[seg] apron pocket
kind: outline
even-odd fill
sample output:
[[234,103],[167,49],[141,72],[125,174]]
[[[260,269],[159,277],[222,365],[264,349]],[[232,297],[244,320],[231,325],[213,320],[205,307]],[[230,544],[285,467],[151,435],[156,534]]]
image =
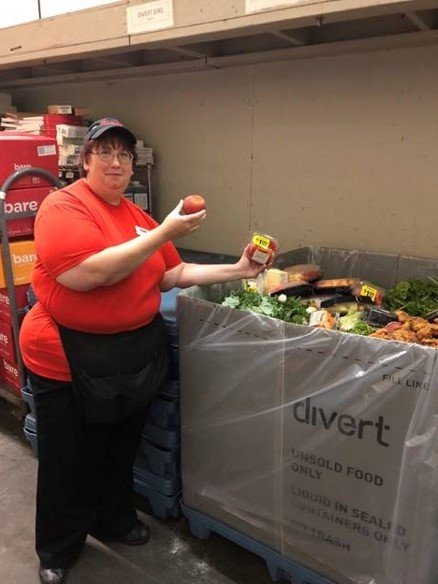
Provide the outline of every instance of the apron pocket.
[[146,406],[166,382],[168,373],[168,360],[167,351],[164,346],[157,354],[153,360],[148,363],[138,372],[112,375],[103,377],[93,377],[83,369],[75,368],[72,372],[72,398],[79,412],[84,420],[89,423],[110,423],[124,418],[139,411]]

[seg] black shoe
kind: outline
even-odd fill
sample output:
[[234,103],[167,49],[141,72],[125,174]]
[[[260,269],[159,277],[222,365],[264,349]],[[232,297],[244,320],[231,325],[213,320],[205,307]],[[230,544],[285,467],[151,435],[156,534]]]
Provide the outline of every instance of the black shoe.
[[61,568],[53,569],[40,567],[39,572],[39,576],[41,584],[62,584],[66,582],[67,578],[67,570]]
[[118,538],[118,541],[127,545],[133,545],[131,546],[142,545],[147,543],[150,537],[150,531],[147,525],[146,525],[138,519],[136,525],[125,536]]

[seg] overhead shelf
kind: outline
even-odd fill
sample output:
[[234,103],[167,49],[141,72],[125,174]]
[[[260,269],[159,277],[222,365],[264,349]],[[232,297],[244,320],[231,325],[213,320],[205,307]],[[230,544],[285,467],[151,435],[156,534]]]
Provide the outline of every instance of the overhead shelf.
[[119,78],[170,73],[178,71],[213,69],[244,63],[296,58],[347,51],[433,44],[438,42],[438,0],[327,0],[320,2],[298,1],[296,5],[245,14],[245,0],[225,0],[218,2],[203,0],[173,0],[174,23],[171,27],[146,33],[128,34],[126,8],[145,3],[141,0],[124,0],[116,3],[45,19],[0,30],[0,88],[111,78]]

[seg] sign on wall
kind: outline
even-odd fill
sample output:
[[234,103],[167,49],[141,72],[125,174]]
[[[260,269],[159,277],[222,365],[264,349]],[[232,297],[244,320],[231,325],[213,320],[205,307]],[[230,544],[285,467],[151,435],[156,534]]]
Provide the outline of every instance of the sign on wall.
[[174,25],[173,12],[173,4],[172,0],[156,0],[127,8],[127,29],[128,34],[135,34],[168,28]]

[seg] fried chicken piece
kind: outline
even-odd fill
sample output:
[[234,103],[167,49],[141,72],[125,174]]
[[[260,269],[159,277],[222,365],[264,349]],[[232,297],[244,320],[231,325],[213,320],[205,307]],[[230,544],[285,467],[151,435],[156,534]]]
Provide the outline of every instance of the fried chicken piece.
[[367,336],[374,338],[389,339],[391,338],[389,333],[383,328],[382,328]]
[[369,337],[413,343],[418,343],[438,349],[438,323],[432,324],[425,320],[419,317],[412,317],[405,312],[400,310],[395,312],[398,318],[398,322],[393,322],[369,335]]
[[417,337],[415,333],[409,330],[402,328],[400,328],[392,333],[391,338],[394,340],[406,342],[411,342],[413,343],[418,342]]
[[400,322],[404,323],[405,322],[411,318],[407,313],[401,310],[396,310],[395,313],[399,321]]
[[417,339],[421,342],[423,340],[427,339],[431,339],[433,336],[433,330],[431,326],[430,325],[426,325],[421,328],[417,331],[416,332]]
[[430,339],[425,339],[421,341],[421,344],[427,346],[437,349],[438,349],[438,338],[434,338]]

